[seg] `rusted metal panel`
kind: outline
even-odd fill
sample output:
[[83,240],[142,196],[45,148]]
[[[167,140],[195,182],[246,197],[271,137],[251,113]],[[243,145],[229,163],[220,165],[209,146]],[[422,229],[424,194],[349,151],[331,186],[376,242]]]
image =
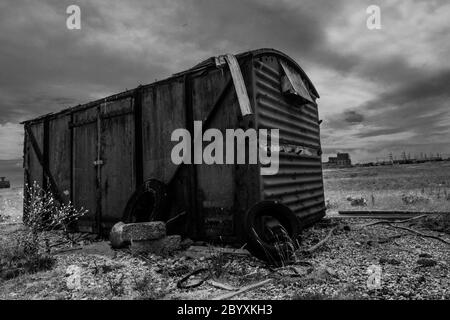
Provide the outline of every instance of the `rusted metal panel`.
[[97,221],[98,212],[97,201],[97,169],[93,162],[97,160],[97,143],[98,135],[97,124],[95,120],[98,116],[98,112],[97,108],[91,108],[86,110],[74,113],[73,118],[74,122],[85,122],[87,123],[73,128],[73,179],[72,183],[73,193],[73,201],[75,206],[81,208],[88,210],[87,214],[78,221],[78,227],[80,231],[97,232],[99,227]]
[[[101,160],[103,163],[101,166],[101,200],[102,218],[101,220],[102,228],[110,228],[116,221],[121,219],[124,210],[128,200],[131,196],[135,189],[135,170],[134,161],[135,150],[134,143],[135,139],[134,132],[135,128],[133,110],[133,98],[127,98],[116,101],[108,102],[101,105],[101,114],[102,118],[101,125]],[[110,114],[122,114],[122,116],[111,117]]]
[[[323,216],[325,211],[321,159],[320,133],[317,107],[314,103],[297,105],[282,94],[282,79],[284,72],[279,60],[269,56],[262,56],[254,62],[256,80],[255,81],[258,128],[280,129],[280,137],[279,172],[275,175],[261,176],[262,192],[262,198],[266,200],[278,201],[289,207],[301,221],[307,224]],[[289,72],[293,73],[295,69],[290,67]]]
[[280,64],[283,70],[285,75],[281,79],[282,85],[282,89],[283,93],[287,93],[296,96],[300,97],[306,101],[315,104],[314,100],[311,95],[304,82],[300,73],[292,67],[282,60],[280,60]]
[[70,116],[66,115],[61,115],[53,119],[49,120],[48,129],[48,162],[49,170],[59,191],[62,200],[66,202],[70,200],[71,188],[71,133],[69,128]]

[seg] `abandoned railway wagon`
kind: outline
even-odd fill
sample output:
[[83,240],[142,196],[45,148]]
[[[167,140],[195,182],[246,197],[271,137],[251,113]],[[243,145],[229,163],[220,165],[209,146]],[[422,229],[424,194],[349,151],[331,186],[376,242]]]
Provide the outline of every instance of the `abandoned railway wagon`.
[[[319,95],[306,74],[295,61],[283,53],[272,49],[260,49],[236,55],[226,55],[211,58],[186,71],[163,80],[99,100],[24,122],[25,132],[24,157],[25,183],[35,182],[51,190],[59,201],[70,201],[77,207],[89,210],[76,226],[81,231],[105,233],[118,221],[139,221],[162,220],[167,222],[169,230],[197,239],[215,239],[243,243],[254,234],[262,237],[267,225],[282,226],[292,234],[323,217],[325,211],[321,161],[320,126],[316,101]],[[202,121],[202,132],[213,127],[225,135],[225,129],[279,129],[278,148],[267,147],[268,154],[278,153],[277,172],[270,174],[262,174],[265,165],[260,162],[235,164],[175,163],[172,157],[174,147],[181,142],[172,139],[174,131],[183,128],[189,132],[194,140],[195,121]],[[203,140],[200,149],[208,144]]]

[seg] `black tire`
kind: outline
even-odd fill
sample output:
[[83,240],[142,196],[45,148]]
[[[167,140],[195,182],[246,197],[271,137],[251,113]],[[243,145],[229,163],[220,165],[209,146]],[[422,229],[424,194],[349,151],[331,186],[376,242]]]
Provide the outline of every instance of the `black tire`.
[[146,222],[153,221],[164,221],[166,208],[168,203],[167,190],[167,186],[161,181],[154,179],[150,179],[142,183],[144,184],[135,191],[129,200],[124,211],[123,218],[122,220],[126,223]]
[[[270,201],[261,201],[247,211],[244,222],[245,232],[247,239],[247,247],[250,252],[259,259],[264,260],[271,264],[278,265],[291,262],[295,250],[297,246],[299,231],[299,225],[298,220],[289,208],[279,203]],[[269,227],[267,221],[271,219],[274,226]]]

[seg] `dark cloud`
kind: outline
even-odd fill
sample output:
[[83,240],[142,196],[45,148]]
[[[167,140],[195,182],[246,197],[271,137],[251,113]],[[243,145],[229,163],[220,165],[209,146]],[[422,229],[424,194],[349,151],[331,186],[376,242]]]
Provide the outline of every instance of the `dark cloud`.
[[348,110],[343,113],[344,120],[349,123],[351,124],[355,124],[360,123],[364,121],[364,117],[363,114],[353,110]]
[[[387,92],[376,99],[368,103],[364,108],[371,109],[389,108],[391,106],[407,106],[412,102],[426,101],[430,99],[448,100],[450,97],[450,69],[445,69],[427,73],[417,71],[409,77],[403,78],[404,82],[399,88]],[[429,111],[430,106],[423,105],[423,112]]]
[[370,101],[359,108],[360,112],[366,112],[371,115],[367,117],[367,127],[362,129],[357,136],[361,138],[375,136],[405,132],[412,132],[420,136],[435,134],[435,133],[448,134],[448,139],[450,142],[450,132],[448,124],[442,125],[443,121],[450,119],[450,90],[448,89],[450,85],[450,70],[444,70],[428,76],[421,75],[421,78],[417,78],[410,82],[408,82],[396,89],[381,95],[375,99]]
[[[269,47],[283,51],[299,62],[315,83],[321,96],[332,96],[333,112],[320,114],[323,119],[323,145],[334,143],[335,139],[343,141],[358,141],[370,138],[400,134],[422,141],[442,141],[448,138],[448,123],[442,122],[449,117],[450,69],[443,64],[441,68],[433,68],[409,58],[420,41],[430,41],[429,52],[444,52],[449,26],[436,28],[423,25],[418,39],[403,39],[403,29],[371,32],[365,28],[365,8],[374,1],[296,1],[237,0],[223,1],[199,0],[172,1],[160,0],[147,1],[133,0],[125,2],[104,0],[95,1],[79,0],[42,0],[38,2],[22,0],[7,0],[0,3],[0,111],[0,124],[13,123],[89,101],[160,79],[187,68],[212,55],[242,52],[250,49]],[[348,92],[340,89],[340,78],[352,80],[357,86],[365,84],[378,88],[377,95],[368,101],[358,98],[345,100],[357,103],[341,105],[340,101]],[[66,30],[65,23],[67,5],[79,4],[82,11],[82,29],[75,31]],[[382,13],[384,26],[389,29],[389,22],[404,19],[402,11],[390,7]],[[438,12],[446,1],[436,1],[422,13]],[[374,39],[375,46],[357,46],[361,39]],[[334,90],[330,89],[328,74],[336,76]],[[339,36],[343,31],[346,35],[343,42],[336,42],[332,35]],[[354,26],[355,15],[361,25]],[[309,73],[309,69],[318,70],[318,74]],[[405,40],[412,46],[403,48]],[[383,150],[372,144],[370,148]],[[406,137],[401,143],[408,144]]]

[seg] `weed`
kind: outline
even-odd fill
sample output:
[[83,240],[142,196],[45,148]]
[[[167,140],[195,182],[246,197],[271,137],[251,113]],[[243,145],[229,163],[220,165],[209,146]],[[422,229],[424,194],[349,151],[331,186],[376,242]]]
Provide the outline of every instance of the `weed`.
[[125,291],[124,280],[124,274],[120,274],[117,278],[113,275],[107,274],[106,279],[108,283],[110,291],[113,296],[121,296],[123,295]]
[[219,250],[221,249],[217,250],[216,250],[210,254],[210,258],[208,261],[208,268],[212,277],[215,278],[219,278],[225,274],[226,272],[226,268],[228,260],[224,253]]
[[49,241],[44,235],[44,231],[49,231],[58,229],[63,231],[63,237],[70,240],[70,225],[86,213],[83,209],[79,210],[75,209],[70,203],[66,204],[58,203],[51,192],[41,188],[35,181],[31,186],[25,186],[24,199],[24,221],[26,228],[15,235],[12,243],[6,245],[2,245],[0,251],[0,256],[1,278],[8,279],[26,273],[34,273],[43,270],[47,270],[53,267],[55,259],[49,255],[50,251],[50,246]]
[[406,195],[404,193],[402,196],[402,200],[404,204],[409,205],[413,205],[421,203],[427,203],[431,200],[430,199],[423,196],[412,194],[411,193]]
[[142,277],[136,276],[138,275],[133,274],[133,289],[139,293],[139,299],[144,300],[155,300],[159,299],[165,295],[165,291],[160,288],[154,283],[154,279],[148,274],[146,274]]
[[35,182],[31,185],[26,185],[24,193],[24,223],[29,229],[31,233],[36,234],[46,231],[58,230],[62,230],[62,234],[65,239],[73,243],[74,241],[71,231],[71,227],[78,219],[86,214],[88,210],[80,209],[76,209],[70,202],[66,203],[59,203],[55,198],[51,191],[41,188],[37,182]]
[[[266,250],[265,246],[258,240],[265,253],[267,262],[270,264],[276,265],[278,267],[283,267],[288,265],[296,260],[295,252],[299,245],[298,240],[291,238],[286,230],[283,226],[280,225],[275,228],[268,228],[268,239],[266,239],[266,242],[271,243],[275,249],[273,254]],[[252,230],[255,234],[257,234],[255,229]]]
[[326,202],[326,208],[327,210],[331,210],[335,209],[334,210],[338,208],[338,204],[335,202],[329,199],[327,199]]
[[93,261],[94,265],[94,269],[93,271],[94,275],[101,274],[106,274],[115,270],[119,268],[118,266],[113,266],[105,264],[98,265],[95,260]]
[[51,269],[55,263],[55,259],[51,256],[41,251],[40,250],[37,240],[32,234],[29,233],[17,234],[11,245],[3,246],[0,251],[0,258],[1,256],[0,267],[1,273],[0,277],[5,280],[9,280],[22,274],[38,272]]

